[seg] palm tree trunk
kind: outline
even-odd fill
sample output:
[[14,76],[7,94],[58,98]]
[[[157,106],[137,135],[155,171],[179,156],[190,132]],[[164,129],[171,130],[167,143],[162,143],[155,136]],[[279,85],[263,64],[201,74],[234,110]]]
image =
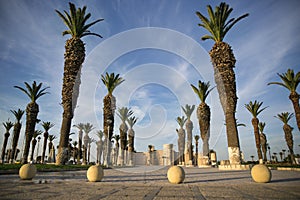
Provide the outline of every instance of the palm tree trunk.
[[237,102],[235,74],[233,69],[236,61],[230,45],[224,42],[216,42],[210,52],[211,59],[213,64],[215,81],[216,82],[220,100],[225,116],[226,126],[227,139],[228,145],[229,159],[231,164],[240,164],[240,147],[237,128],[235,115]]
[[56,159],[56,165],[64,165],[67,161],[68,150],[69,136],[71,125],[71,123],[76,105],[79,93],[81,70],[82,63],[84,62],[85,56],[85,49],[84,44],[80,38],[73,38],[66,41],[65,50],[65,56],[63,81],[62,92],[62,102],[64,113],[63,111],[63,116],[60,134],[59,148]]
[[32,150],[31,148],[32,152],[31,150],[31,156],[30,160],[33,161],[34,159],[34,154],[35,148],[37,141],[38,140],[34,139],[32,141]]
[[48,140],[49,133],[46,131],[44,134],[43,149],[41,161],[43,164],[45,161],[45,156],[47,144],[47,140]]
[[191,161],[193,156],[192,153],[192,136],[193,124],[191,120],[189,118],[186,122],[186,126],[187,138],[187,147],[188,157],[188,161]]
[[79,130],[78,137],[78,150],[77,159],[77,163],[80,163],[80,159],[82,158],[82,134],[83,134],[82,130]]
[[289,97],[289,98],[292,102],[294,108],[296,120],[297,122],[298,129],[300,132],[300,114],[299,99],[299,95],[295,92],[293,93],[291,93]]
[[12,150],[10,163],[13,163],[15,159],[15,156],[18,142],[21,129],[21,123],[17,122],[16,124],[15,122],[13,133],[13,135]]
[[195,161],[195,165],[198,166],[198,141],[196,141],[196,147],[195,158],[196,156]]
[[121,147],[121,165],[124,165],[125,164],[124,157],[126,156],[124,156],[126,148],[127,142],[127,132],[128,128],[125,122],[121,122],[123,123],[121,124],[119,129],[120,133]]
[[9,132],[6,132],[4,136],[5,136],[4,139],[2,150],[2,153],[1,158],[3,164],[5,161],[4,162],[5,158],[5,154],[8,141],[8,137],[10,136]]
[[200,129],[201,137],[203,144],[203,156],[208,156],[209,152],[209,143],[208,143],[210,136],[210,130],[209,132],[210,126],[210,109],[208,105],[205,103],[203,102],[198,106],[197,111],[197,117],[199,121],[199,125]]
[[252,124],[254,129],[255,140],[256,144],[257,152],[259,160],[260,160],[264,159],[262,158],[261,145],[260,141],[259,130],[258,126],[259,120],[257,118],[253,118],[252,120]]
[[283,128],[285,135],[285,139],[290,152],[291,158],[291,164],[296,164],[293,148],[293,137],[292,132],[293,128],[287,124],[284,124]]
[[34,102],[32,102],[28,104],[26,110],[26,124],[25,135],[26,137],[25,142],[25,146],[23,155],[22,164],[23,164],[27,163],[29,152],[30,147],[30,143],[32,139],[35,129],[36,121],[37,123],[37,118],[39,110],[39,105]]

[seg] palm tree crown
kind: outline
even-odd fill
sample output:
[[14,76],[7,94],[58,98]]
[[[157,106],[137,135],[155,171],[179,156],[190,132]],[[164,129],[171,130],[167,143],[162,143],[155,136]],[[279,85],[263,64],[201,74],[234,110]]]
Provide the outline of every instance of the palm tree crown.
[[289,121],[293,116],[295,114],[287,112],[283,112],[279,114],[276,115],[278,116],[274,116],[283,122],[284,124],[288,124]]
[[282,86],[286,88],[292,93],[292,92],[296,92],[297,86],[299,85],[300,81],[300,72],[298,72],[295,76],[294,70],[290,69],[287,69],[289,70],[285,73],[279,74],[278,72],[278,76],[281,78],[282,82],[272,82],[268,83],[268,85],[275,84]]
[[99,37],[102,38],[102,36],[98,34],[90,32],[88,29],[95,24],[99,22],[105,20],[103,19],[99,19],[91,23],[87,24],[86,25],[87,20],[91,17],[91,13],[86,14],[86,6],[82,7],[84,8],[78,8],[76,11],[76,7],[73,3],[69,3],[70,9],[70,14],[64,10],[64,16],[60,11],[56,10],[55,10],[57,13],[62,19],[65,24],[68,28],[68,30],[63,31],[62,36],[69,34],[73,37],[77,38],[81,38],[88,35],[94,35]]
[[128,118],[127,121],[130,127],[131,129],[137,121],[138,117],[137,119],[134,115],[133,117]]
[[183,128],[184,125],[187,120],[187,117],[186,119],[183,115],[181,118],[179,117],[178,116],[176,120],[180,127]]
[[255,118],[264,110],[268,107],[261,108],[261,107],[263,103],[264,102],[259,102],[255,100],[254,103],[251,101],[250,100],[249,104],[245,104],[245,106],[247,109],[253,116]]
[[10,132],[8,131],[15,125],[10,121],[8,120],[7,122],[3,123],[4,128],[5,126],[6,132]]
[[27,90],[19,86],[13,86],[18,89],[19,89],[25,93],[31,100],[32,102],[36,102],[37,99],[42,96],[50,92],[46,92],[44,91],[48,89],[49,88],[51,87],[46,87],[42,89],[41,90],[42,84],[43,83],[41,83],[37,85],[36,81],[34,81],[31,87],[27,82],[24,82],[27,89]]
[[115,88],[123,82],[125,81],[122,77],[118,77],[121,75],[119,74],[115,75],[114,73],[108,74],[107,72],[106,75],[101,75],[101,79],[104,84],[107,88],[109,96],[110,94],[111,96]]
[[224,38],[227,33],[237,22],[246,17],[249,15],[248,13],[241,16],[235,19],[235,18],[228,19],[229,16],[233,10],[233,9],[229,7],[229,5],[223,2],[218,6],[217,5],[214,12],[209,4],[207,7],[207,10],[209,15],[209,19],[207,18],[199,12],[195,12],[200,19],[202,23],[197,24],[209,31],[210,35],[205,35],[200,39],[204,40],[211,39],[215,41],[216,42],[222,42]]
[[20,123],[20,121],[25,111],[20,109],[16,110],[18,111],[14,110],[10,110],[13,114],[15,117],[18,123]]
[[40,135],[42,134],[42,131],[40,130],[35,130],[35,131],[33,135],[34,140],[35,139]]
[[56,124],[54,124],[50,122],[44,122],[43,120],[42,125],[42,126],[46,132],[54,126]]
[[263,133],[266,123],[264,122],[259,122],[259,124],[258,124],[260,132]]
[[126,107],[121,107],[123,108],[118,108],[118,112],[117,114],[120,118],[123,123],[125,123],[128,118],[133,114],[133,111],[129,109]]
[[89,123],[87,123],[85,124],[83,129],[86,134],[90,133],[95,127],[93,127],[93,125]]
[[98,130],[96,133],[96,135],[100,138],[98,139],[102,140],[104,134],[102,130]]
[[195,105],[189,106],[191,105],[186,104],[184,108],[182,105],[182,108],[187,117],[187,119],[191,119],[190,118],[195,108]]
[[214,87],[210,89],[209,90],[210,86],[210,82],[209,81],[206,83],[199,80],[198,83],[198,88],[191,84],[191,86],[193,90],[198,96],[201,101],[205,103],[205,101],[210,92],[214,89]]

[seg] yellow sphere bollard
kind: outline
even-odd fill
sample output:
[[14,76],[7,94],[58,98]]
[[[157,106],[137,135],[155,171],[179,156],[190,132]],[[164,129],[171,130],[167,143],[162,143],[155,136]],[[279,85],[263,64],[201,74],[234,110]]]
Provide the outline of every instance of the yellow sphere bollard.
[[25,164],[23,165],[22,165],[19,171],[19,175],[22,180],[30,180],[34,178],[36,174],[37,170],[35,165],[31,164]]
[[254,166],[253,166],[251,170],[251,175],[253,180],[258,183],[267,183],[271,181],[272,174],[270,169],[266,166],[262,164],[258,164]]
[[185,178],[185,172],[183,168],[179,166],[173,166],[168,169],[167,175],[169,182],[174,184],[178,184],[183,182]]
[[87,171],[87,177],[90,182],[97,182],[101,181],[104,175],[104,173],[103,168],[99,165],[94,165],[90,167],[89,168]]

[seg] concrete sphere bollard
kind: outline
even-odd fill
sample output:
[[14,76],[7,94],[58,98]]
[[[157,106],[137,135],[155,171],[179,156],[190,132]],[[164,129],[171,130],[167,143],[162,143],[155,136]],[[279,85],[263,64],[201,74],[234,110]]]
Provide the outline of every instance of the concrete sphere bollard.
[[19,171],[19,175],[22,180],[30,180],[34,178],[36,174],[37,170],[35,165],[31,164],[25,164],[23,165],[22,165]]
[[87,171],[87,177],[90,182],[97,182],[101,181],[104,175],[104,173],[103,168],[99,165],[94,165],[90,167],[89,168]]
[[262,183],[267,183],[271,181],[272,174],[270,169],[266,166],[262,164],[258,164],[254,166],[253,166],[251,170],[251,174],[252,178],[255,182]]
[[179,166],[173,166],[168,169],[167,175],[169,182],[174,184],[178,184],[183,182],[185,178],[185,172],[183,168]]

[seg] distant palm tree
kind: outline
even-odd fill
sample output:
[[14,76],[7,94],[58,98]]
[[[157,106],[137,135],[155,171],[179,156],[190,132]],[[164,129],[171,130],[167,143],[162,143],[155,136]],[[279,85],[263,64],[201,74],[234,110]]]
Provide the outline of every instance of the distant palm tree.
[[103,139],[102,141],[103,135],[104,135],[102,130],[98,130],[96,133],[97,137],[98,135],[99,141],[95,144],[97,144],[97,156],[96,163],[99,164],[101,163],[103,148]]
[[213,64],[215,81],[216,82],[220,100],[225,115],[226,127],[228,145],[229,157],[231,164],[240,164],[240,147],[237,128],[235,115],[236,111],[237,98],[236,91],[236,82],[234,70],[236,60],[234,56],[233,52],[229,44],[223,42],[223,40],[230,29],[239,21],[244,18],[250,14],[245,14],[237,18],[228,19],[233,9],[229,7],[229,5],[223,2],[218,6],[217,5],[214,12],[209,4],[207,7],[209,18],[205,17],[204,15],[199,12],[196,12],[202,23],[198,24],[200,26],[209,31],[210,35],[203,35],[202,40],[212,39],[215,43],[209,53]]
[[[48,146],[48,154],[49,152],[48,157],[48,161],[52,162],[51,161],[50,159],[51,154],[51,150],[53,150],[53,154],[55,152],[54,143],[53,145],[53,140],[54,140],[58,137],[54,135],[49,135],[48,138],[49,141]],[[53,157],[53,158],[55,162],[55,157]]]
[[271,148],[269,143],[267,143],[267,148],[269,152],[269,157],[271,162],[271,151],[270,150]]
[[286,150],[284,149],[282,149],[283,155],[283,159],[285,159],[285,154]]
[[132,153],[134,150],[134,146],[135,130],[134,132],[133,127],[137,121],[137,118],[134,116],[132,117],[127,118],[127,121],[129,125],[128,136],[128,146],[129,156],[130,154],[129,159],[129,164],[132,165],[133,165],[133,157]]
[[62,35],[71,35],[71,38],[66,41],[65,47],[65,51],[64,58],[65,56],[64,69],[63,83],[62,90],[62,94],[63,116],[60,136],[59,149],[56,162],[57,165],[65,164],[67,158],[68,152],[69,135],[71,127],[71,123],[79,94],[80,78],[81,74],[81,68],[85,58],[85,45],[81,38],[85,36],[92,35],[102,38],[102,36],[98,34],[90,32],[89,28],[95,24],[103,20],[104,19],[99,19],[88,24],[86,23],[91,16],[90,12],[86,14],[86,6],[76,9],[76,7],[73,3],[69,3],[70,12],[64,11],[64,14],[57,10],[55,10],[59,16],[68,28],[67,30],[63,31]]
[[91,144],[97,141],[95,139],[90,137],[88,143],[88,158],[87,163],[90,163],[90,157],[91,151],[90,153],[91,148]]
[[191,86],[193,90],[198,96],[201,102],[198,107],[197,110],[197,117],[199,121],[199,123],[201,138],[203,142],[203,156],[208,156],[209,152],[209,148],[210,128],[210,114],[211,116],[210,107],[205,103],[206,99],[209,94],[214,88],[210,88],[210,82],[205,83],[199,80],[198,83],[198,87],[195,86],[191,84]]
[[198,135],[196,135],[194,136],[196,149],[195,156],[195,165],[198,166],[198,148],[199,142],[198,142],[200,138],[200,136]]
[[83,132],[84,131],[85,133],[84,139],[83,142],[84,140],[85,155],[83,155],[83,164],[87,164],[87,161],[89,153],[89,144],[90,138],[88,134],[96,127],[93,127],[93,125],[89,123],[88,123],[84,124]]
[[82,158],[82,137],[83,135],[84,123],[78,123],[80,124],[72,125],[75,127],[79,129],[78,136],[78,152],[77,159],[77,163],[80,163],[80,159]]
[[113,138],[114,139],[116,143],[115,144],[115,151],[116,151],[114,163],[117,164],[118,164],[119,150],[120,144],[119,146],[120,135],[114,135]]
[[16,121],[14,125],[13,133],[13,137],[11,157],[10,163],[13,163],[16,156],[16,152],[19,139],[19,137],[22,125],[21,121],[20,121],[25,111],[20,109],[16,110],[10,110],[13,114],[15,117]]
[[264,129],[266,124],[263,122],[259,122],[258,126],[259,128],[260,134],[260,138],[261,146],[263,154],[263,160],[266,161],[267,161],[267,139],[265,134],[264,133]]
[[246,109],[251,113],[253,117],[252,119],[252,123],[254,130],[255,139],[257,151],[258,156],[259,160],[260,160],[264,159],[262,157],[261,146],[260,139],[258,123],[259,125],[259,119],[257,117],[261,112],[267,108],[268,107],[261,108],[263,102],[259,102],[255,100],[254,103],[251,101],[250,100],[249,104],[245,104]]
[[185,160],[184,161],[185,144],[185,131],[183,127],[185,123],[187,120],[183,115],[181,118],[179,117],[178,116],[176,120],[177,122],[180,127],[179,131],[177,128],[176,130],[178,134],[178,144],[179,158],[179,162],[180,164],[184,162]]
[[37,142],[36,138],[43,133],[42,132],[41,130],[35,130],[34,134],[33,135],[32,145],[31,150],[31,159],[29,160],[33,161],[34,159],[34,153]]
[[[114,73],[108,74],[107,72],[105,75],[101,75],[101,79],[104,85],[106,86],[108,93],[104,98],[103,101],[104,106],[103,109],[103,113],[104,121],[103,119],[104,134],[107,139],[108,137],[108,142],[106,143],[107,147],[107,152],[111,152],[111,147],[110,147],[114,129],[114,117],[116,106],[116,99],[113,95],[113,91],[117,88],[116,87],[120,85],[124,80],[119,74],[115,75]],[[108,153],[106,157],[106,160],[107,164],[110,164],[110,157]]]
[[10,132],[10,129],[15,125],[10,121],[9,120],[4,123],[3,124],[4,128],[5,126],[6,131],[4,135],[4,140],[2,149],[2,153],[1,158],[3,164],[4,162],[6,149],[8,141],[8,139],[10,135],[9,130]]
[[54,125],[53,123],[49,122],[44,122],[43,120],[42,124],[42,128],[43,126],[45,133],[44,131],[43,137],[44,135],[43,148],[41,162],[44,163],[45,161],[45,156],[47,144],[49,134],[48,132]]
[[283,152],[279,152],[280,158],[282,163],[283,159]]
[[27,163],[28,156],[30,147],[30,143],[32,139],[35,130],[35,126],[38,120],[37,118],[39,110],[39,106],[36,102],[40,97],[48,93],[48,92],[45,91],[50,87],[46,87],[42,89],[42,83],[41,83],[37,85],[36,81],[34,81],[31,86],[26,82],[25,83],[26,89],[23,88],[18,86],[13,86],[18,89],[19,89],[23,92],[30,98],[31,102],[27,105],[26,110],[26,122],[25,137],[26,135],[25,147],[22,160],[22,164]]
[[117,114],[121,120],[122,122],[122,123],[119,128],[120,132],[121,148],[121,165],[124,165],[124,154],[126,149],[127,143],[127,135],[128,127],[126,123],[126,121],[133,113],[133,111],[126,107],[121,107],[123,108],[118,108],[118,112]]
[[288,89],[290,92],[289,98],[292,102],[294,108],[297,124],[299,132],[300,130],[300,114],[299,99],[299,95],[296,90],[297,90],[297,86],[299,85],[300,81],[300,71],[296,73],[296,76],[293,69],[288,69],[286,73],[280,74],[277,75],[281,78],[282,82],[272,82],[268,83],[268,85],[275,84],[282,86]]
[[77,147],[78,142],[76,141],[75,141],[71,144],[73,144],[72,155],[73,159],[73,163],[76,164],[76,160],[78,152],[78,148]]
[[293,113],[285,112],[281,113],[276,115],[278,116],[274,116],[284,123],[283,128],[283,130],[285,134],[285,139],[290,152],[291,158],[291,162],[292,164],[296,164],[293,148],[293,136],[292,132],[293,128],[288,124],[289,120],[293,117]]
[[253,163],[254,161],[254,156],[253,155],[250,156],[252,160]]
[[193,123],[190,118],[195,108],[195,105],[191,105],[186,104],[184,108],[182,105],[182,110],[183,110],[187,118],[186,125],[185,123],[187,134],[187,148],[189,160],[193,161],[192,160],[193,157],[192,152],[192,137]]

